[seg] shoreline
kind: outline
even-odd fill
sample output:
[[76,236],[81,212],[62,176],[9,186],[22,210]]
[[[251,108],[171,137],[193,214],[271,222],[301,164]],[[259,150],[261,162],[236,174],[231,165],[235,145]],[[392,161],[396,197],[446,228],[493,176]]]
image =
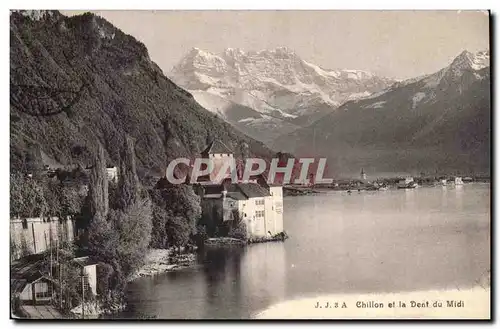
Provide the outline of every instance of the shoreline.
[[[145,263],[136,271],[127,278],[127,283],[143,277],[152,277],[164,273],[176,271],[195,266],[196,264],[196,252],[197,248],[193,251],[188,253],[174,254],[174,248],[170,248],[168,249],[149,249],[145,257]],[[290,237],[283,231],[273,236],[258,238],[250,238],[246,241],[229,237],[213,238],[208,239],[205,243],[205,247],[221,247],[230,245],[247,246],[258,243],[259,243],[284,241]],[[182,253],[184,250],[180,249]]]
[[127,278],[127,282],[131,282],[139,278],[156,276],[163,273],[175,271],[187,268],[195,265],[196,261],[196,253],[192,252],[188,253],[182,253],[178,255],[174,254],[174,250],[171,248],[167,249],[149,249],[145,257],[145,264]]

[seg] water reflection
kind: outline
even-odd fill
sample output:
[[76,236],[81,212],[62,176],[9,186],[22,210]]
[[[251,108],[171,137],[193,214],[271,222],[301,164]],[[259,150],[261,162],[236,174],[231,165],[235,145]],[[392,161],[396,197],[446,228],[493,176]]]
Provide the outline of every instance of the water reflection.
[[205,317],[227,317],[220,313],[220,310],[232,309],[230,318],[240,318],[245,315],[241,313],[242,283],[241,278],[241,263],[245,250],[243,247],[231,247],[229,248],[220,248],[216,249],[212,248],[203,251],[200,258],[204,265],[203,270],[206,287],[205,298],[206,302],[205,309]]
[[464,196],[464,186],[462,185],[455,185],[455,193],[457,209],[458,211],[462,211],[463,209],[464,204],[463,200]]

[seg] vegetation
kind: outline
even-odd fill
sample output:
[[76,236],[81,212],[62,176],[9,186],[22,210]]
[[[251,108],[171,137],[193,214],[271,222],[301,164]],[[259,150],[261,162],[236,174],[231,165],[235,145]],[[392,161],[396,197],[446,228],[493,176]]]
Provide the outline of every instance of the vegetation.
[[90,176],[89,192],[88,194],[89,210],[91,218],[98,220],[104,220],[108,213],[109,208],[108,195],[108,183],[104,150],[101,145],[98,148],[98,155],[95,163],[92,169]]
[[141,187],[136,173],[134,148],[132,139],[127,138],[121,153],[123,158],[118,184],[114,198],[115,207],[107,212],[103,211],[109,208],[108,200],[107,181],[103,159],[103,153],[100,153],[102,158],[97,160],[93,170],[89,195],[90,208],[95,210],[91,213],[88,235],[88,246],[91,253],[104,263],[110,265],[114,269],[107,274],[113,278],[106,280],[113,290],[120,292],[125,285],[127,277],[136,269],[141,266],[151,238],[152,220],[151,202],[148,195],[141,192]]
[[234,210],[232,216],[233,214],[233,221],[232,225],[229,230],[228,236],[234,238],[246,241],[248,237],[246,224],[245,223],[240,217],[238,210]]
[[83,191],[79,186],[71,185],[66,185],[56,179],[51,179],[47,178],[39,179],[34,178],[20,172],[15,172],[10,174],[10,214],[11,218],[19,217],[24,218],[28,218],[44,216],[50,216],[63,217],[77,215],[81,210],[85,196]]
[[[64,243],[58,246],[54,246],[50,249],[44,252],[43,257],[43,263],[42,270],[43,274],[55,278],[54,292],[55,296],[53,303],[58,306],[62,306],[62,310],[67,312],[80,303],[81,303],[81,269],[73,260],[75,257],[75,250],[72,244]],[[86,297],[87,299],[95,297],[86,292]]]
[[11,173],[10,178],[10,199],[11,203],[10,212],[11,217],[37,217],[47,212],[47,202],[44,193],[44,187],[40,182],[21,173]]
[[160,248],[175,247],[179,248],[188,244],[194,237],[197,233],[196,226],[201,217],[201,211],[200,198],[195,193],[192,186],[182,184],[180,185],[171,185],[166,187],[150,190],[150,195],[154,204],[153,209],[153,231],[151,243],[152,247]]

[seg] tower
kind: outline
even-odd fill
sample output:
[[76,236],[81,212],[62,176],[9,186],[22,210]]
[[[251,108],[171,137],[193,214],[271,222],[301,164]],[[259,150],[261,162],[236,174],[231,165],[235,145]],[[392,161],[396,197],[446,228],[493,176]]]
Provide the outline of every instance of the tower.
[[[218,140],[213,140],[207,147],[206,149],[201,152],[201,157],[210,159],[213,169],[211,173],[205,176],[200,177],[199,181],[205,181],[214,182],[220,171],[226,163],[235,161],[233,153],[222,141]],[[231,173],[228,172],[224,178],[231,177]]]
[[363,167],[361,170],[361,175],[360,173],[361,179],[362,180],[364,180],[362,181],[366,180],[367,176],[366,178],[366,172],[365,174]]

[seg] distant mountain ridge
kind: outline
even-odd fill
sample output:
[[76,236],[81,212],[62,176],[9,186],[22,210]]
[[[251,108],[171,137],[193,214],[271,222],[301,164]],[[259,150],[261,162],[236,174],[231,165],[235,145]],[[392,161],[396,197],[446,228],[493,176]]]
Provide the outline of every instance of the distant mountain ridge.
[[[315,116],[329,111],[346,101],[366,96],[390,86],[395,80],[377,76],[368,72],[357,70],[327,70],[301,59],[294,51],[285,47],[281,47],[272,50],[254,51],[246,52],[240,49],[226,49],[222,54],[214,54],[195,47],[167,74],[179,85],[192,93],[197,101],[208,109],[218,114],[243,131],[258,138],[264,138],[267,142],[280,134],[296,129],[303,124],[302,116]],[[241,110],[240,106],[253,109],[256,115],[239,119],[244,121],[237,121],[226,118],[234,115],[228,113]],[[272,130],[266,129],[266,125],[272,127]]]
[[278,149],[294,152],[298,155],[311,154],[329,156],[330,170],[340,173],[356,174],[361,167],[370,172],[424,172],[435,173],[439,172],[490,173],[490,80],[489,51],[474,53],[463,51],[449,65],[435,73],[421,77],[398,82],[385,90],[365,98],[348,102],[309,126],[279,137],[273,146]]

